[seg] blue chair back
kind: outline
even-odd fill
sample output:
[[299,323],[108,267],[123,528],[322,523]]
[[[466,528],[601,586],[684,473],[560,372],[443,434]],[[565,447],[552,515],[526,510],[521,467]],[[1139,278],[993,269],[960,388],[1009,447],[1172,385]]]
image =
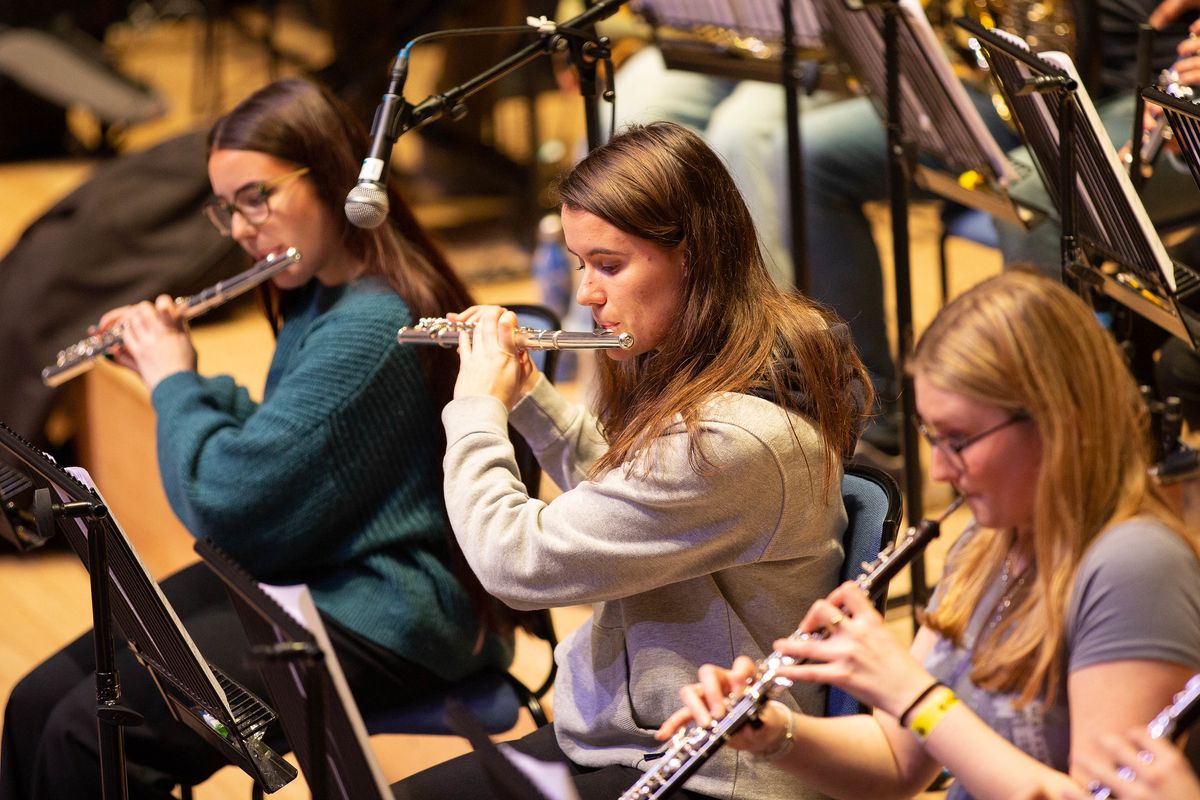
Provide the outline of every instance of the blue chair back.
[[[872,562],[881,551],[895,540],[902,513],[902,497],[896,480],[883,470],[864,464],[848,464],[845,470],[842,482],[842,494],[848,517],[847,527],[843,535],[844,558],[841,576],[841,581],[854,580],[862,571],[862,564]],[[850,695],[834,687],[830,687],[826,704],[826,717],[863,713],[867,709]],[[886,600],[886,590],[879,593],[875,606],[883,613]]]

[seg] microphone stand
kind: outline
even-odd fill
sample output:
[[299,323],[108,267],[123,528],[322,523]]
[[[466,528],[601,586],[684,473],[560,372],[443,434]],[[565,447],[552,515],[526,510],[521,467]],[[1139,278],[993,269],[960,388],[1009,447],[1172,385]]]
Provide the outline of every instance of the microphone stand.
[[[414,106],[396,92],[395,99],[380,106],[381,122],[391,143],[407,132],[420,128],[447,115],[454,119],[460,119],[467,111],[463,100],[545,54],[568,50],[573,64],[580,72],[580,88],[586,104],[589,149],[599,144],[599,126],[594,104],[590,99],[595,97],[595,62],[608,57],[607,39],[594,37],[594,25],[618,11],[629,0],[602,0],[566,23],[543,22],[538,29],[540,36],[538,41],[524,47],[470,80],[439,94],[432,95]],[[392,85],[398,89],[397,75],[393,73]]]
[[807,296],[809,288],[809,271],[803,171],[800,117],[801,110],[798,95],[799,84],[796,72],[797,50],[795,39],[795,22],[793,14],[793,0],[781,0],[783,43],[781,55],[782,69],[782,80],[785,102],[788,179],[789,219],[793,234],[792,243],[793,277],[795,290]]
[[[909,229],[909,177],[913,160],[909,143],[904,138],[900,88],[901,62],[899,50],[899,7],[896,0],[843,0],[851,10],[860,10],[867,5],[877,5],[883,12],[883,37],[886,79],[886,156],[893,253],[894,289],[897,323],[897,372],[900,388],[900,428],[906,510],[910,519],[922,517],[924,508],[922,475],[917,431],[915,425],[916,409],[913,382],[906,372],[906,363],[913,348],[914,334],[913,329]],[[917,553],[910,565],[913,630],[918,627],[918,612],[928,600],[924,555]]]

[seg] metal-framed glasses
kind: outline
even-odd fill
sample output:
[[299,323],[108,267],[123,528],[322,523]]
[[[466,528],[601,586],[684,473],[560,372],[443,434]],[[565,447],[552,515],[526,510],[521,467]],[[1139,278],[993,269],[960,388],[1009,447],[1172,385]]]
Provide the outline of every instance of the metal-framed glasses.
[[978,433],[966,437],[946,436],[940,436],[932,432],[921,419],[916,418],[916,426],[918,431],[931,447],[940,450],[954,469],[960,472],[965,470],[965,461],[962,454],[965,449],[985,438],[1015,424],[1027,421],[1031,418],[1027,414],[1020,412],[997,424]]
[[296,179],[310,172],[310,167],[302,167],[266,182],[247,184],[236,191],[231,201],[226,201],[219,197],[213,196],[203,206],[204,213],[221,235],[230,236],[232,232],[232,218],[235,211],[240,214],[247,223],[257,226],[266,222],[270,216],[269,198],[277,190]]

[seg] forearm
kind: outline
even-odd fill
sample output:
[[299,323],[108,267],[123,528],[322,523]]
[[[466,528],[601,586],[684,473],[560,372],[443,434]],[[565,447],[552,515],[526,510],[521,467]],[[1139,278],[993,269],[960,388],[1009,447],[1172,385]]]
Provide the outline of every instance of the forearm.
[[976,800],[1005,800],[1022,796],[1036,786],[1042,787],[1053,797],[1058,797],[1060,789],[1073,785],[1069,777],[1038,761],[1009,742],[997,733],[963,703],[959,702],[949,709],[933,729],[924,743],[925,752],[935,761],[946,766]]
[[794,728],[795,746],[779,765],[818,791],[841,800],[856,800],[866,797],[882,800],[912,797],[928,786],[939,767],[917,752],[896,752],[885,728],[876,717],[862,714],[845,717],[819,718],[797,715]]

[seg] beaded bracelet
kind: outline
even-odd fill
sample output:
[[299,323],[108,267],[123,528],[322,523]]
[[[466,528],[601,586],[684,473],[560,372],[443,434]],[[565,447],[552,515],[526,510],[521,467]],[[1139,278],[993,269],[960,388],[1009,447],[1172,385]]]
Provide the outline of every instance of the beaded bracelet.
[[753,759],[760,762],[769,762],[779,760],[792,750],[794,743],[794,733],[795,717],[791,710],[785,705],[777,701],[770,701],[780,706],[786,715],[786,725],[783,737],[768,750],[750,754]]
[[947,687],[942,686],[943,690],[934,701],[926,703],[916,715],[908,727],[916,736],[919,741],[924,743],[949,710],[960,702],[954,692]]
[[946,686],[939,680],[935,680],[922,691],[918,695],[898,716],[897,719],[901,726],[907,727],[907,721],[910,714],[932,693],[939,687]]

